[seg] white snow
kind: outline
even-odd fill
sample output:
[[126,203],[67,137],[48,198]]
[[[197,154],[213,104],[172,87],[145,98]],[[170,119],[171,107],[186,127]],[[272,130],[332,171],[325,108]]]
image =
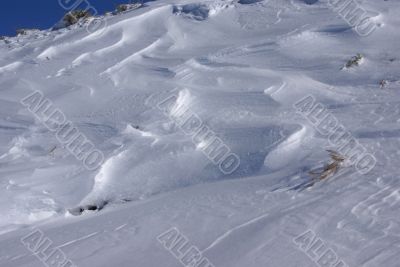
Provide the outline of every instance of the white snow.
[[[361,36],[328,5],[329,0],[181,0],[159,0],[148,2],[141,8],[106,17],[108,27],[101,33],[87,33],[84,27],[34,32],[0,41],[0,266],[61,266],[40,261],[40,255],[25,247],[21,239],[38,228],[51,242],[52,248],[61,251],[75,266],[184,266],[156,238],[174,226],[216,267],[303,266],[400,266],[400,187],[398,167],[400,163],[400,110],[399,1],[357,1],[372,17],[378,28],[369,36]],[[309,95],[326,108],[378,162],[368,174],[358,173],[354,166],[344,166],[335,176],[307,188],[310,170],[320,168],[330,160],[326,149],[337,150],[317,128],[296,110],[294,104]],[[37,89],[104,154],[105,160],[96,171],[87,170],[40,120],[21,104],[21,100]],[[188,133],[179,124],[182,108],[187,108],[240,159],[239,169],[226,175],[205,155],[205,139]],[[310,229],[326,248],[303,250],[292,240]],[[337,259],[324,265],[315,255],[331,248]],[[341,69],[357,52],[363,55],[362,65]],[[172,95],[177,97],[169,112],[163,112],[158,105]],[[85,211],[79,216],[72,216],[77,207],[101,207],[100,211]],[[379,88],[382,80],[388,81],[383,88]]]

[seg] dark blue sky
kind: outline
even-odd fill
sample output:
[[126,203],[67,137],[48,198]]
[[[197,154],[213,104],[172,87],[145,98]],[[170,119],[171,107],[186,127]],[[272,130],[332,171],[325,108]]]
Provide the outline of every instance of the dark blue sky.
[[123,3],[129,3],[131,0],[4,0],[0,5],[0,36],[2,35],[15,36],[15,30],[21,28],[34,28],[45,29],[49,28],[62,18],[64,14],[69,11],[60,6],[59,2],[70,5],[79,1],[83,3],[81,6],[87,6],[84,1],[88,2],[97,9],[100,14],[102,14],[106,11],[111,11],[115,9],[116,5]]

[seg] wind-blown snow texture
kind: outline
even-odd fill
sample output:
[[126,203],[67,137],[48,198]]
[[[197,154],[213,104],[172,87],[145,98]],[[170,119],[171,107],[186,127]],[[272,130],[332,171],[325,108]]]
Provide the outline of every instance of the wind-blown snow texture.
[[[38,228],[78,266],[182,266],[156,239],[159,235],[172,227],[179,229],[216,267],[229,266],[319,266],[293,242],[294,238],[310,229],[349,266],[399,266],[400,254],[399,127],[400,102],[399,1],[364,0],[358,2],[373,15],[378,27],[370,36],[361,37],[322,1],[279,0],[261,1],[149,1],[143,8],[106,18],[108,26],[103,34],[89,34],[82,28],[37,32],[9,39],[0,45],[0,266],[44,266],[21,242],[20,238]],[[297,190],[296,186],[308,181],[308,171],[329,161],[327,139],[319,134],[308,121],[297,114],[292,104],[311,93],[377,158],[377,166],[365,176],[352,170],[306,190]],[[38,89],[103,152],[106,160],[97,171],[89,171],[57,142],[56,137],[21,104],[19,100]],[[156,104],[171,94],[178,95],[177,105],[186,104],[242,159],[239,169],[231,175],[223,175]],[[69,214],[68,209],[83,205],[95,205],[105,200],[110,203],[100,212],[88,212],[76,217]],[[365,56],[361,65],[350,69],[340,69],[357,52]],[[382,90],[378,85],[382,79],[390,81]]]

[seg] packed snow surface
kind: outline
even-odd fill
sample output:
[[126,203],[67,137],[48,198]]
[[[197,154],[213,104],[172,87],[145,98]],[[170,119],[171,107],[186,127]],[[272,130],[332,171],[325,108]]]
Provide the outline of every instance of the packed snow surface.
[[[51,243],[52,251],[60,251],[75,266],[140,266],[157,267],[194,266],[184,255],[184,245],[176,252],[163,241],[163,233],[179,234],[201,253],[203,263],[197,258],[197,266],[234,267],[348,266],[361,267],[400,266],[400,123],[400,16],[400,1],[366,0],[357,2],[369,15],[377,29],[364,37],[330,6],[328,0],[299,0],[181,1],[157,0],[121,14],[105,16],[106,28],[88,34],[84,26],[32,32],[0,42],[0,266],[62,266],[44,260],[46,253],[26,246],[24,237],[39,230]],[[351,163],[343,163],[336,174],[311,186],[311,170],[320,169],[331,160],[327,150],[338,150],[314,122],[301,114],[307,105],[307,97],[320,106],[345,129],[376,162],[366,173]],[[88,169],[25,103],[38,91],[53,109],[58,109],[105,157],[98,168]],[[235,171],[225,171],[204,152],[205,141],[192,133],[190,127],[180,124],[182,106],[241,160]],[[363,59],[350,68],[345,64],[359,53]],[[176,237],[172,245],[178,248],[181,243]]]

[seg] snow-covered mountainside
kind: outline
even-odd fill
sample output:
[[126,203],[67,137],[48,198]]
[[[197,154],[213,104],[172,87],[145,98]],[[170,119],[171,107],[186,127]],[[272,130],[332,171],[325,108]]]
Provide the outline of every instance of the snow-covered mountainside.
[[[333,1],[329,0],[244,0],[184,1],[156,0],[124,13],[104,16],[106,27],[88,33],[84,25],[56,30],[34,31],[0,41],[0,266],[127,266],[166,267],[185,266],[208,267],[312,266],[359,267],[400,266],[400,151],[400,54],[400,2],[396,0]],[[355,18],[363,11],[371,18],[356,26],[335,7],[345,2]]]

